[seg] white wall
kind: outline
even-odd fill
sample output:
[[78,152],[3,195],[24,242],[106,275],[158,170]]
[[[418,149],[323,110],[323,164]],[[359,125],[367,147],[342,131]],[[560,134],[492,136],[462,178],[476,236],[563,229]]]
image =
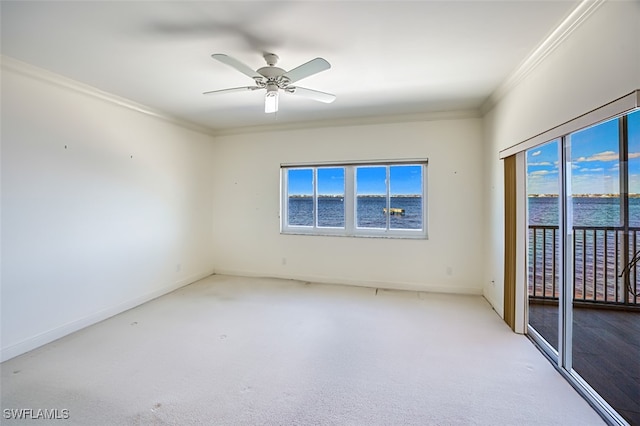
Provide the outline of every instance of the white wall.
[[503,294],[504,223],[503,184],[503,164],[498,158],[499,151],[552,128],[640,88],[640,2],[636,1],[606,2],[580,26],[550,55],[517,86],[506,95],[484,118],[484,153],[486,190],[484,196],[486,202],[485,213],[487,234],[485,249],[487,266],[483,282],[485,296],[498,312],[502,314]]
[[[216,138],[216,156],[214,160],[214,267],[217,272],[225,273],[279,277],[395,288],[470,293],[480,294],[482,290],[482,209],[481,120],[476,118],[463,119],[323,128],[223,136]],[[279,234],[279,167],[281,163],[387,159],[428,157],[428,190],[429,240],[412,240],[284,235]]]
[[2,67],[2,221],[1,327],[2,359],[7,359],[202,277],[211,273],[212,213],[210,160],[214,141],[211,137],[52,83],[48,78],[40,79]]

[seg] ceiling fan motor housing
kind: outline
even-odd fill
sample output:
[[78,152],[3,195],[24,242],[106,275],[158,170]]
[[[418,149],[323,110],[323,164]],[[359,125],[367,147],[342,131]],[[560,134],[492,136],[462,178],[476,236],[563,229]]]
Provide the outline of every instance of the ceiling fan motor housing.
[[257,70],[258,73],[264,77],[268,79],[274,79],[282,76],[286,71],[278,67],[272,66],[266,66],[268,67],[263,67]]
[[262,87],[273,87],[275,86],[281,89],[285,89],[291,81],[285,76],[286,70],[275,66],[279,59],[277,55],[270,53],[264,54],[264,58],[268,65],[257,70],[257,73],[264,77],[264,79],[256,79],[257,84]]

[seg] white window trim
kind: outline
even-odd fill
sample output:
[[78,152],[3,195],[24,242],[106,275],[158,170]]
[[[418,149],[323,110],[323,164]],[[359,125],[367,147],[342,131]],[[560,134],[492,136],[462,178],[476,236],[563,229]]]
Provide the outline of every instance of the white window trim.
[[[353,237],[379,238],[416,239],[428,239],[428,196],[427,183],[428,159],[422,158],[420,159],[384,160],[344,162],[302,163],[291,163],[281,164],[280,173],[281,188],[280,193],[280,233],[294,235],[338,236]],[[422,165],[422,229],[393,229],[371,228],[360,228],[356,226],[356,202],[355,168],[361,166],[392,166],[409,165]],[[317,226],[317,209],[314,209],[314,226],[300,226],[287,224],[288,214],[288,169],[297,168],[314,169],[314,182],[313,195],[314,203],[317,198],[316,177],[317,169],[327,167],[345,167],[345,191],[344,196],[345,218],[345,228],[321,227]],[[389,191],[389,184],[386,189]]]

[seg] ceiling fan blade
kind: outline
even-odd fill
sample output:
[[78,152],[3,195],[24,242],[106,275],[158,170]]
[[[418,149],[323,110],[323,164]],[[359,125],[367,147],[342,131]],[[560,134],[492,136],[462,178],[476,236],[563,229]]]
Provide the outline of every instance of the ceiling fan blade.
[[310,89],[301,87],[289,87],[285,90],[289,93],[299,96],[318,101],[326,103],[332,103],[336,98],[336,96],[332,94]]
[[234,58],[224,54],[213,54],[212,57],[213,58],[235,69],[253,79],[262,79],[262,76],[245,64]]
[[258,86],[249,86],[247,87],[240,87],[224,89],[211,91],[204,92],[203,95],[219,94],[223,93],[227,93],[245,91],[251,91],[256,90],[261,88]]
[[325,70],[331,68],[329,62],[322,58],[316,58],[291,70],[283,74],[288,78],[291,83],[295,82]]

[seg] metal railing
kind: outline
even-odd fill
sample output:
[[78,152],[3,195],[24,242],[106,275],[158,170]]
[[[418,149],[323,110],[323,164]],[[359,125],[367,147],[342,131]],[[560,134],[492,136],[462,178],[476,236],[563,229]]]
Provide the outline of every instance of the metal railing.
[[[640,306],[640,267],[637,263],[625,268],[640,249],[640,228],[634,227],[626,231],[620,227],[574,226],[572,236],[573,266],[573,301],[611,305]],[[560,255],[558,226],[549,226],[529,225],[529,297],[540,300],[557,300],[559,296],[560,282],[558,263]]]

